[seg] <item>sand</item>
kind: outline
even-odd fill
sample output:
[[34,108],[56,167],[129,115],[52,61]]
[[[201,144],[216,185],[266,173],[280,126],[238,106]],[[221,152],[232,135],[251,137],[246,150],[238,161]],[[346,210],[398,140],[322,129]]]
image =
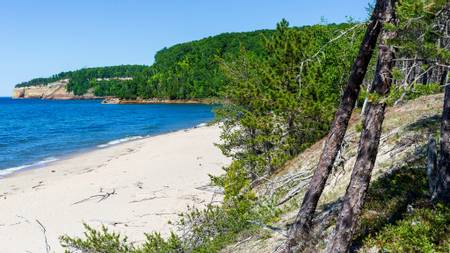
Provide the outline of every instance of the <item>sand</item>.
[[63,252],[58,239],[60,235],[82,236],[84,231],[82,223],[86,223],[98,228],[102,224],[115,231],[126,234],[132,242],[143,242],[145,232],[158,231],[166,235],[174,228],[167,221],[177,219],[179,213],[186,210],[187,205],[201,207],[215,199],[220,200],[221,196],[213,193],[210,187],[208,174],[217,175],[223,173],[222,167],[230,162],[213,143],[218,143],[220,132],[218,126],[206,126],[133,141],[80,154],[49,164],[44,167],[20,172],[0,180],[0,253],[29,252],[46,252],[45,236],[51,248],[50,252]]

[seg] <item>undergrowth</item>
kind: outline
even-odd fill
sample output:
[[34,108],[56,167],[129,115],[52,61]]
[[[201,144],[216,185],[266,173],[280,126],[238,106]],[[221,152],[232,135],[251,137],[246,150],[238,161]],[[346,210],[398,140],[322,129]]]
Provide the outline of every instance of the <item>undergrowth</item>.
[[431,203],[428,191],[428,182],[423,158],[421,161],[410,164],[395,170],[374,182],[370,188],[367,199],[361,219],[360,228],[354,241],[353,250],[363,252],[450,252],[450,206]]
[[433,208],[433,206],[425,207],[414,210],[403,219],[393,224],[388,225],[375,235],[367,238],[364,243],[366,249],[375,249],[380,252],[450,252],[450,207],[439,204]]

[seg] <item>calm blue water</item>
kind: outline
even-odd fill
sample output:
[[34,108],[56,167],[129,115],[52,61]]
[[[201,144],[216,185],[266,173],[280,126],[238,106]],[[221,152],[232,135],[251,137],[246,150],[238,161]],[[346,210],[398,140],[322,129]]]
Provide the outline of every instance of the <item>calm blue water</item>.
[[204,105],[102,105],[99,100],[69,101],[37,100],[13,100],[9,98],[0,98],[0,175],[19,168],[42,164],[75,152],[92,148],[99,148],[118,143],[124,140],[138,138],[137,136],[149,136],[192,127],[213,119],[212,106]]

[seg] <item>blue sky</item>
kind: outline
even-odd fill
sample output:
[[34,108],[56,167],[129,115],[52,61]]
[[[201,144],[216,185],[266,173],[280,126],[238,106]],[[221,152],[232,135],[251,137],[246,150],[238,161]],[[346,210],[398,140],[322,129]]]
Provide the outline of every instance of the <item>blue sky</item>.
[[160,49],[179,43],[198,39],[225,32],[250,31],[260,29],[274,28],[277,21],[285,18],[294,26],[321,23],[322,16],[328,22],[344,22],[348,15],[360,21],[367,17],[368,0],[229,0],[225,1],[213,0],[63,0],[12,0],[0,2],[0,96],[10,96],[14,84],[37,77],[45,77],[59,72],[87,67],[126,64],[151,64],[155,53]]

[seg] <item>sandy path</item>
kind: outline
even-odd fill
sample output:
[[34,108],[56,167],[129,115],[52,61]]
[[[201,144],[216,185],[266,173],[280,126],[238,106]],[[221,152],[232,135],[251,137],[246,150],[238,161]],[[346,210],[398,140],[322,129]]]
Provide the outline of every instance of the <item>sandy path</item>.
[[[97,226],[104,224],[116,231],[126,233],[132,241],[141,241],[144,237],[143,232],[158,231],[168,233],[170,226],[167,221],[176,219],[178,213],[186,209],[187,204],[200,206],[211,201],[213,193],[201,188],[209,183],[208,174],[222,174],[221,168],[229,162],[213,144],[219,140],[219,127],[213,126],[180,131],[126,143],[82,154],[50,164],[46,167],[22,172],[0,180],[0,253],[29,252],[45,252],[44,236],[37,220],[45,226],[49,244],[52,248],[51,252],[63,252],[57,239],[61,234],[82,235],[82,222]],[[88,197],[107,193],[115,193],[100,202],[101,197]]]

